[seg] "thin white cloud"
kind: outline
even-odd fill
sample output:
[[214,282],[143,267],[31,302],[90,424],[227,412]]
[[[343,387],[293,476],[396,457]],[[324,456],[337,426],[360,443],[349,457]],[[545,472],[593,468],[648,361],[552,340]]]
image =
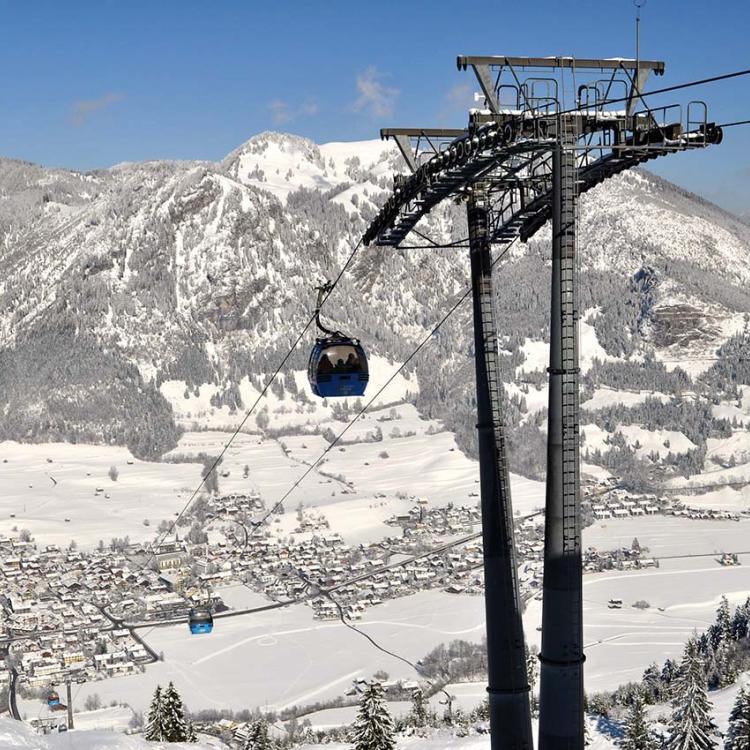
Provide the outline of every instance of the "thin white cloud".
[[107,108],[123,99],[124,95],[120,93],[110,92],[96,99],[82,100],[75,101],[72,105],[70,117],[73,124],[79,127],[85,124],[92,114],[96,112]]
[[309,117],[317,115],[319,111],[319,106],[316,100],[308,97],[299,107],[295,108],[287,101],[280,99],[271,100],[267,107],[275,124],[280,125],[290,122],[297,119],[302,116]]
[[400,92],[395,88],[388,87],[382,83],[382,76],[374,66],[370,66],[356,77],[356,86],[359,96],[351,108],[356,112],[366,112],[378,118],[388,117],[393,114],[396,100]]
[[275,124],[283,124],[291,120],[292,116],[289,104],[283,100],[277,99],[272,101],[268,104],[268,108]]
[[440,112],[438,114],[438,120],[444,122],[451,119],[455,120],[456,116],[460,114],[465,118],[470,108],[477,106],[474,100],[474,87],[469,84],[457,84],[449,89],[444,95]]
[[457,84],[448,90],[444,98],[446,103],[455,109],[467,109],[475,105],[474,96],[474,87],[469,84]]

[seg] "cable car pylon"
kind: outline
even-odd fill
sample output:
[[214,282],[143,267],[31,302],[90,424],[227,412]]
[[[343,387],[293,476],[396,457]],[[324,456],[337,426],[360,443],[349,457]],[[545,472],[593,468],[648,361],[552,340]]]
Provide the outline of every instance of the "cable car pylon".
[[552,272],[551,276],[549,398],[542,620],[542,646],[540,656],[540,715],[539,750],[584,750],[584,718],[582,578],[579,455],[579,366],[576,252],[577,174],[572,126],[570,122],[561,122],[558,143],[553,152],[552,231]]
[[620,173],[661,156],[722,143],[722,127],[708,119],[707,105],[701,101],[650,108],[646,100],[653,94],[685,88],[700,81],[645,93],[648,76],[664,74],[664,61],[620,58],[461,56],[456,59],[459,70],[472,69],[484,96],[484,107],[471,111],[466,129],[392,128],[381,130],[381,137],[394,139],[411,174],[395,175],[393,191],[365,232],[363,243],[398,248],[433,207],[448,198],[468,195],[483,522],[491,742],[492,750],[532,749],[525,658],[502,420],[496,338],[492,307],[492,280],[488,268],[490,243],[507,245],[516,239],[527,241],[552,218],[554,235],[550,319],[549,413],[540,692],[539,750],[584,750],[580,486],[578,441],[579,419],[575,230],[577,196]]
[[490,211],[487,184],[475,183],[467,205],[471,268],[477,404],[478,432],[488,668],[488,695],[492,748],[511,748],[515,750],[532,750],[533,745],[523,623],[517,576],[517,566],[510,482],[506,453],[502,405],[503,387],[499,370],[497,336],[495,321],[491,249],[488,228]]

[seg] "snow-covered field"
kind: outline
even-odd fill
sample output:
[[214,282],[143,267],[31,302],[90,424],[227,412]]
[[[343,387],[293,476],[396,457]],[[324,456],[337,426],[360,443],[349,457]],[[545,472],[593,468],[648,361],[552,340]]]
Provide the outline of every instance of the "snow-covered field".
[[[622,683],[639,679],[645,668],[653,661],[662,662],[668,657],[679,657],[687,640],[695,630],[702,631],[712,622],[722,594],[726,594],[732,606],[741,603],[750,595],[750,555],[740,555],[741,566],[724,568],[717,563],[714,554],[724,551],[750,551],[750,521],[694,521],[672,517],[657,516],[646,518],[626,518],[599,523],[584,530],[583,544],[605,550],[630,545],[636,536],[642,547],[649,547],[648,555],[660,558],[660,567],[629,571],[612,571],[584,576],[584,645],[586,652],[585,684],[588,692],[611,689]],[[524,616],[528,643],[540,645],[541,601],[531,600]],[[624,609],[608,609],[609,598],[623,599]],[[651,606],[643,611],[630,606],[639,600],[647,601]],[[673,555],[687,556],[673,559],[664,559]],[[709,555],[705,557],[689,557],[689,555]]]
[[676,499],[692,507],[718,510],[741,511],[747,512],[750,508],[750,485],[736,487],[726,486],[697,494],[675,494]]
[[[0,444],[0,476],[4,489],[0,504],[0,534],[28,528],[38,543],[66,545],[73,539],[83,547],[92,547],[101,539],[128,535],[134,541],[152,539],[159,522],[179,511],[200,480],[201,463],[142,462],[120,447],[62,444],[24,445],[9,441]],[[478,503],[478,464],[459,451],[453,435],[435,421],[422,419],[411,404],[403,404],[367,414],[298,486],[285,502],[286,515],[278,531],[291,532],[296,505],[317,506],[328,516],[333,530],[355,543],[381,539],[394,531],[382,523],[386,518],[411,506],[414,497],[426,497],[432,505]],[[219,483],[222,493],[258,490],[269,508],[276,503],[322,454],[328,443],[317,434],[286,436],[277,441],[255,434],[239,433],[224,456]],[[201,454],[218,455],[230,436],[224,431],[186,432],[167,459]],[[544,484],[513,475],[514,507],[520,515],[543,506]],[[323,418],[321,426],[339,432],[345,423]],[[117,482],[107,476],[111,465],[118,469]],[[378,431],[383,440],[361,443]]]
[[654,391],[634,391],[620,390],[605,386],[600,386],[594,390],[592,397],[581,403],[581,408],[592,411],[614,405],[619,404],[629,407],[635,406],[649,399],[657,399],[663,402],[667,402],[671,399],[668,395]]
[[669,516],[635,517],[602,521],[583,530],[583,547],[593,546],[600,550],[614,549],[622,546],[630,547],[635,537],[642,546],[649,549],[648,555],[660,558],[675,555],[708,554],[750,551],[750,519],[743,518],[739,521],[717,520],[697,520]]
[[[171,517],[184,505],[185,499],[200,478],[200,464],[179,465],[146,462],[137,460],[123,447],[59,443],[49,444],[21,444],[11,441],[0,443],[0,533],[11,534],[13,529],[28,529],[39,543],[66,545],[73,539],[81,546],[95,546],[99,540],[129,535],[132,540],[151,539],[160,520]],[[119,471],[117,481],[112,481],[108,475],[111,465]],[[146,518],[152,524],[147,527],[142,523]]]
[[667,481],[666,486],[671,489],[717,489],[726,485],[737,485],[750,484],[750,463],[744,463],[733,467],[725,468],[719,468],[692,475],[688,478],[676,477]]
[[[206,637],[191,637],[186,626],[159,628],[143,634],[155,651],[164,653],[164,661],[150,666],[145,674],[83,685],[79,698],[82,702],[89,693],[98,693],[105,703],[115,700],[125,701],[138,711],[146,708],[157,683],[164,684],[172,680],[190,707],[242,709],[253,706],[283,707],[311,703],[342,694],[356,677],[370,677],[379,669],[384,669],[394,678],[415,678],[416,672],[401,661],[376,650],[367,640],[336,621],[316,621],[309,608],[298,605],[279,610],[219,620],[213,633]],[[455,596],[436,591],[427,591],[369,609],[357,626],[388,648],[413,662],[437,645],[458,638],[477,642],[484,634],[484,603],[481,597]]]
[[[175,743],[171,744],[147,742],[141,737],[104,732],[69,732],[62,735],[38,736],[27,726],[6,718],[0,718],[0,746],[5,750],[156,750],[207,750],[227,747],[217,739],[200,734],[198,744]],[[482,734],[459,738],[446,731],[440,731],[430,738],[408,737],[397,737],[397,750],[485,750],[489,745],[489,735]],[[594,734],[592,743],[588,747],[592,750],[611,750],[615,747],[607,738]],[[350,743],[332,743],[326,746],[330,750],[351,750]],[[298,750],[319,750],[320,745],[302,745]]]
[[[653,662],[661,663],[668,657],[679,658],[686,642],[695,631],[704,631],[712,621],[722,594],[726,594],[732,605],[743,602],[750,594],[750,556],[744,556],[744,566],[723,568],[709,559],[666,561],[660,568],[629,572],[613,572],[586,576],[584,580],[584,641],[586,656],[585,686],[588,693],[611,689],[622,683],[640,679],[645,668]],[[535,628],[541,621],[541,602],[533,600],[524,617],[530,644],[540,645],[540,635]],[[608,609],[609,598],[622,598],[624,603],[623,609]],[[633,602],[644,600],[651,604],[649,609],[641,610],[632,607]]]
[[[629,571],[614,571],[584,576],[584,643],[587,656],[585,682],[587,692],[611,689],[624,682],[639,679],[644,669],[651,663],[679,657],[688,638],[696,631],[701,632],[712,622],[722,594],[726,595],[732,606],[744,602],[750,594],[750,555],[740,555],[741,567],[721,567],[713,556],[716,552],[750,550],[750,521],[694,521],[666,517],[619,519],[584,530],[584,545],[606,549],[629,545],[636,536],[641,545],[649,548],[649,555],[660,558],[660,567]],[[541,601],[531,600],[524,618],[529,643],[540,645],[540,633],[535,629],[541,622]],[[624,605],[623,609],[608,609],[609,598],[622,598]],[[631,607],[636,601],[648,601],[650,608],[642,610]],[[686,555],[678,558],[664,559],[674,555]]]
[[[328,518],[332,532],[340,533],[347,542],[358,543],[378,540],[395,532],[382,521],[413,506],[414,497],[426,497],[431,506],[478,503],[478,464],[459,451],[452,432],[444,431],[439,422],[422,419],[411,404],[369,413],[349,431],[342,442],[326,454],[325,460],[306,476],[284,502],[285,513],[278,525],[279,533],[289,534],[296,524],[296,509],[299,503],[316,508]],[[273,441],[257,435],[239,434],[226,452],[221,466],[219,484],[221,492],[259,491],[268,509],[280,500],[322,454],[328,444],[320,435],[289,435]],[[227,432],[185,432],[173,455],[218,454],[228,439]],[[512,474],[514,512],[525,515],[544,506],[544,484]],[[379,429],[383,436],[378,442],[356,442]],[[332,421],[322,424],[338,433],[345,423]],[[245,465],[249,471],[247,480],[243,477]],[[390,419],[392,410],[397,418]]]

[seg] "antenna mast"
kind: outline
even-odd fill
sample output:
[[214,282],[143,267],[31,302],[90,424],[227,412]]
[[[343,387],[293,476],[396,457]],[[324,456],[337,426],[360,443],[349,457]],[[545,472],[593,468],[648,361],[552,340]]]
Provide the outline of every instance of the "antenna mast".
[[636,70],[639,70],[640,56],[640,32],[641,10],[646,4],[647,0],[633,0],[634,5],[636,8]]

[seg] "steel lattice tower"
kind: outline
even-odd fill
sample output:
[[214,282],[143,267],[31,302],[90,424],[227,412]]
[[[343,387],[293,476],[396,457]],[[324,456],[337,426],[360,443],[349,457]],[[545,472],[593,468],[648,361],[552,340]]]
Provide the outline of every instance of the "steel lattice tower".
[[[500,375],[495,317],[491,249],[489,238],[489,199],[486,184],[477,183],[467,203],[467,216],[469,229],[474,331],[482,523],[484,546],[485,599],[487,622],[495,622],[497,627],[487,629],[490,722],[492,726],[504,728],[504,747],[531,750],[533,746],[530,717],[529,688],[525,657],[524,634],[518,587],[513,518],[502,409],[503,386]],[[504,610],[506,615],[498,619],[497,613]]]
[[722,129],[708,121],[705,103],[649,107],[643,90],[650,73],[664,74],[664,62],[645,60],[459,56],[458,68],[473,70],[484,99],[484,108],[471,112],[467,129],[401,128],[381,130],[381,137],[395,140],[411,173],[394,178],[394,191],[364,235],[364,243],[399,247],[411,233],[439,247],[454,247],[462,243],[442,245],[414,228],[443,199],[460,197],[467,201],[472,286],[488,650],[488,671],[492,750],[532,750],[529,701],[504,425],[492,278],[492,246],[501,254],[514,240],[526,240],[552,219],[549,396],[540,698],[539,750],[582,750],[584,746],[584,680],[579,449],[579,375],[576,237],[578,195],[619,173],[660,156],[721,143]]
[[553,153],[552,236],[548,445],[547,460],[541,669],[540,674],[540,750],[583,750],[583,661],[582,578],[579,459],[579,375],[576,249],[577,176],[573,134],[569,123],[562,123],[559,139]]

